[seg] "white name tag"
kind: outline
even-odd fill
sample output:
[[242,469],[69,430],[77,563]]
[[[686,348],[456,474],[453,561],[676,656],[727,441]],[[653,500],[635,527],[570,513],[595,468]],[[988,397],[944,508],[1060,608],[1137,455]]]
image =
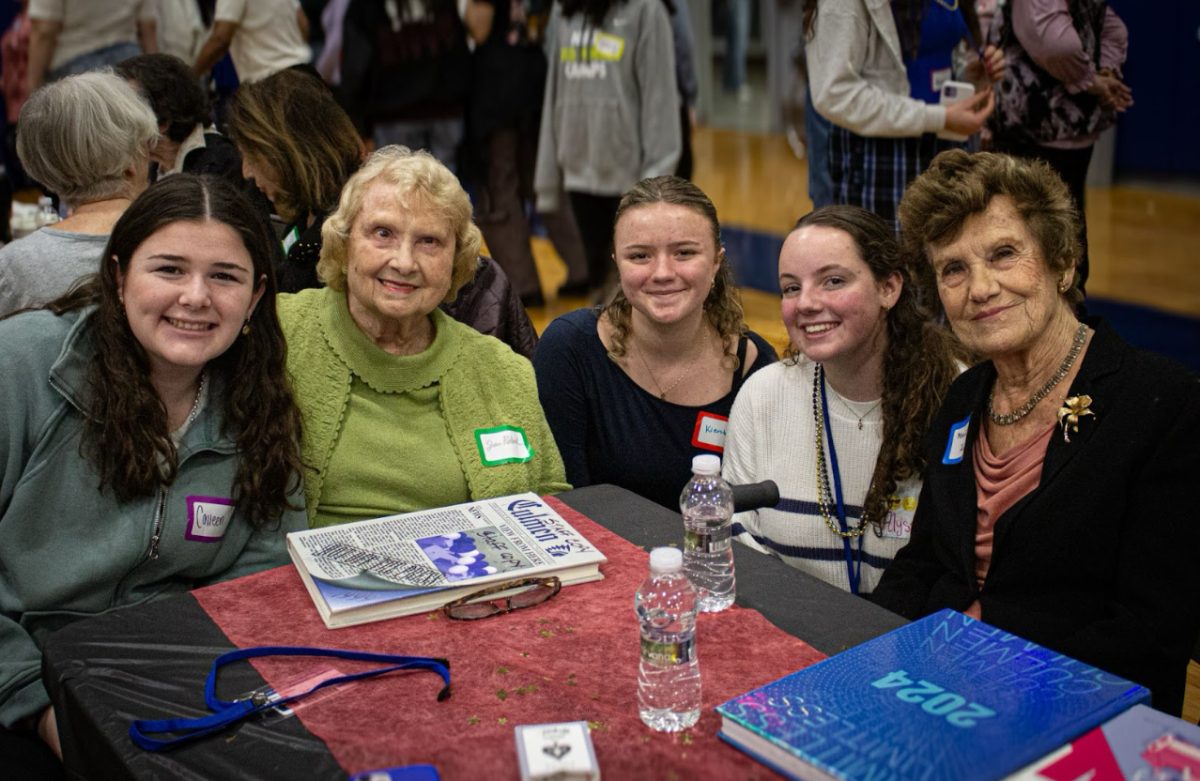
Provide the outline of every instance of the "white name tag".
[[188,509],[188,526],[184,537],[189,540],[201,542],[218,542],[224,537],[234,513],[234,504],[232,500],[218,497],[188,496],[186,500]]
[[931,90],[935,95],[940,92],[943,85],[952,78],[952,69],[948,67],[940,69],[934,69],[930,71],[930,84]]
[[284,237],[281,243],[283,251],[285,257],[289,254],[291,249],[299,240],[300,236],[297,228],[293,227],[291,231]]
[[482,464],[490,467],[504,464],[526,462],[532,459],[534,452],[523,429],[511,426],[500,426],[486,429],[476,429],[474,432]]
[[692,446],[699,448],[709,450],[719,453],[723,453],[728,425],[728,418],[713,413],[703,412],[698,413],[692,439]]
[[964,455],[970,420],[970,414],[968,417],[959,422],[952,425],[942,463],[949,465],[960,463]]

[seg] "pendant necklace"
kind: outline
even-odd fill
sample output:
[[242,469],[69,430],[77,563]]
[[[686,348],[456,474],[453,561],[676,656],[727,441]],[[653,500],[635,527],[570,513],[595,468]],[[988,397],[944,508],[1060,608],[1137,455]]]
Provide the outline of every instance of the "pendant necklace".
[[857,419],[857,427],[860,432],[864,429],[864,420],[876,410],[882,405],[882,398],[878,401],[869,409],[864,414],[860,415],[852,408],[848,402],[844,399],[834,390],[835,397],[850,414]]

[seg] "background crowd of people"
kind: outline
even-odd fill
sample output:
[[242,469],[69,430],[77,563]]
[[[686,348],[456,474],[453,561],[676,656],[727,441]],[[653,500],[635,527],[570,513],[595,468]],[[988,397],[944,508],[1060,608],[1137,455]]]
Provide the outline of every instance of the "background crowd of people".
[[[713,200],[685,177],[694,93],[685,15],[669,0],[328,2],[317,26],[298,1],[30,0],[3,45],[5,96],[16,119],[14,176],[25,175],[54,198],[63,219],[0,247],[0,748],[32,777],[61,775],[55,714],[40,677],[40,645],[65,622],[283,563],[286,532],[495,496],[612,483],[674,508],[694,454],[720,452],[732,482],[776,481],[780,503],[735,517],[739,540],[912,619],[947,606],[1151,687],[1156,708],[1179,713],[1188,659],[1200,627],[1195,569],[1200,526],[1183,510],[1200,460],[1200,381],[1179,365],[1129,346],[1104,321],[1086,316],[1082,178],[1097,134],[1133,101],[1120,76],[1127,34],[1104,0],[1014,0],[988,15],[950,0],[814,0],[805,10],[813,114],[829,123],[829,139],[811,164],[827,166],[832,201],[799,218],[778,255],[777,276],[789,346],[783,357],[746,325]],[[540,214],[567,265],[566,291],[592,294],[600,304],[558,317],[538,340],[523,306],[543,300],[529,245],[533,213]],[[974,85],[974,95],[945,101],[942,86],[952,78]],[[199,496],[214,506],[201,529],[189,504]]]

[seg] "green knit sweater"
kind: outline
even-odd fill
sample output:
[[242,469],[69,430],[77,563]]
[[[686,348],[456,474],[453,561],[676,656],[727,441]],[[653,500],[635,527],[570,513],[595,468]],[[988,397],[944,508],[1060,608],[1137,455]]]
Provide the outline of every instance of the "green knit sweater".
[[[434,360],[405,361],[356,338],[357,327],[348,310],[345,294],[326,288],[279,295],[277,307],[288,346],[288,371],[304,423],[303,458],[313,471],[306,475],[305,492],[310,524],[317,516],[330,460],[336,444],[340,459],[370,461],[375,454],[355,451],[356,442],[340,442],[355,377],[378,390],[419,393],[421,389],[436,386],[442,420],[472,500],[529,491],[545,494],[569,489],[562,462],[539,402],[531,364],[498,340],[479,333],[436,310],[431,316],[436,330]],[[498,426],[523,430],[533,456],[527,460],[485,459],[479,441]],[[404,420],[396,420],[394,447],[422,458],[422,441],[404,441],[411,428]],[[396,496],[396,508],[412,509],[412,497]]]

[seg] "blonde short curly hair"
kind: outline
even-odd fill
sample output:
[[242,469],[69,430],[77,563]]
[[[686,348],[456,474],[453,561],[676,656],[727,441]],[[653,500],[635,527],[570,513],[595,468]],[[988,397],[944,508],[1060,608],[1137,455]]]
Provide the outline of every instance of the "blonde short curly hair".
[[322,230],[322,248],[316,271],[324,283],[334,290],[344,291],[346,287],[349,239],[353,224],[361,210],[367,189],[378,179],[393,185],[406,209],[419,206],[431,209],[447,218],[455,236],[455,250],[450,287],[445,302],[454,301],[459,289],[475,275],[482,240],[480,231],[472,220],[472,206],[467,194],[453,173],[426,151],[413,151],[403,146],[391,145],[378,149],[344,185],[337,208],[324,223]]

